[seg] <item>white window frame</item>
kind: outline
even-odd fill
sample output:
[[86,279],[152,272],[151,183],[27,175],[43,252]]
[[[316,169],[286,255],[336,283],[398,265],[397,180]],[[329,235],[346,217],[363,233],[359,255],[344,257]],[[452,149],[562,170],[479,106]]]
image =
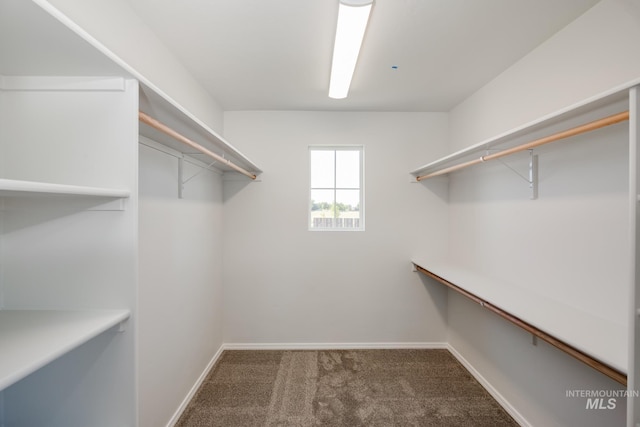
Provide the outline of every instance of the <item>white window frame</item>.
[[[365,231],[365,192],[364,149],[364,145],[310,145],[308,149],[309,178],[309,182],[308,214],[308,218],[307,223],[309,231]],[[359,151],[359,170],[360,174],[359,181],[359,213],[360,215],[358,227],[312,227],[312,200],[311,196],[313,190],[334,190],[334,203],[336,197],[335,192],[339,190],[353,190],[357,188],[345,188],[337,187],[335,177],[337,170],[334,163],[334,187],[313,188],[311,185],[312,170],[311,169],[311,155],[312,151],[321,151],[319,150],[330,151]]]

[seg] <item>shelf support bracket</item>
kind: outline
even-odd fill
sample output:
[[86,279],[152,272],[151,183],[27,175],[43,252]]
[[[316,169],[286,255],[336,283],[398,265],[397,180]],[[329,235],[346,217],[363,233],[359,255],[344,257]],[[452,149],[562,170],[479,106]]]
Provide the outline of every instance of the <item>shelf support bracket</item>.
[[534,200],[538,198],[538,155],[533,153],[533,150],[529,150],[530,159],[529,160],[529,186],[531,190],[530,199]]
[[128,318],[119,323],[117,330],[118,333],[122,333],[126,331],[127,329]]
[[529,153],[528,176],[523,175],[512,167],[499,158],[497,160],[501,163],[506,167],[512,171],[518,176],[527,182],[531,191],[530,195],[530,199],[534,200],[538,198],[538,155],[533,153],[533,149],[529,149]]
[[183,185],[187,183],[194,178],[201,174],[203,171],[208,170],[214,170],[213,165],[218,162],[214,160],[214,161],[209,164],[205,167],[200,167],[200,170],[188,178],[183,180],[182,183]]
[[184,182],[183,178],[184,170],[184,159],[185,158],[181,157],[178,160],[178,198],[181,199],[183,198]]
[[183,197],[184,186],[191,180],[199,175],[206,170],[216,170],[212,167],[218,162],[215,160],[213,161],[205,167],[200,166],[200,170],[192,175],[188,178],[184,179],[184,157],[180,157],[178,167],[178,196],[181,200]]

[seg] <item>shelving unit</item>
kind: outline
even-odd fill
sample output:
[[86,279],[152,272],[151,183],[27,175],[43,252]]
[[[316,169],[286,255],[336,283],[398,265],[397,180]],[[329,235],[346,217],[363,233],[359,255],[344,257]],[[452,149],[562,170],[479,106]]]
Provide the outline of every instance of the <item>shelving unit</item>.
[[[640,402],[636,396],[639,380],[638,348],[640,344],[639,299],[640,275],[638,271],[638,224],[640,220],[638,186],[638,156],[640,112],[638,108],[638,95],[640,80],[635,80],[476,144],[416,168],[410,173],[420,181],[439,176],[447,177],[468,166],[475,168],[478,174],[482,174],[483,162],[494,157],[493,153],[509,153],[531,142],[544,140],[550,135],[567,133],[566,143],[571,144],[573,129],[583,126],[589,133],[592,123],[608,121],[602,118],[615,118],[605,125],[626,126],[629,153],[627,197],[628,221],[626,236],[631,236],[628,246],[621,249],[628,257],[625,264],[630,266],[630,273],[616,274],[618,278],[628,277],[628,281],[616,281],[615,290],[626,289],[624,296],[616,295],[616,301],[630,301],[629,306],[620,306],[615,314],[617,320],[605,317],[614,315],[609,307],[596,314],[582,310],[573,303],[555,297],[547,286],[546,293],[538,293],[534,283],[527,283],[527,288],[515,283],[505,283],[490,276],[477,265],[473,267],[455,259],[455,248],[447,260],[421,257],[412,258],[412,262],[420,272],[449,287],[535,335],[540,332],[546,341],[626,386],[629,391],[627,403],[627,426],[635,426],[640,420]],[[495,213],[497,209],[474,210],[482,200],[478,189],[480,184],[470,182],[470,175],[455,181],[457,191],[465,192],[465,184],[474,186],[463,200],[473,194],[474,214]],[[533,270],[546,253],[532,252],[532,247],[525,241],[522,245]],[[608,131],[603,129],[598,137],[581,139],[590,144],[600,143]],[[545,206],[536,208],[535,212],[550,215],[550,201],[546,200]],[[600,294],[603,299],[610,290],[605,280]],[[625,322],[621,323],[619,313],[628,312]],[[624,192],[621,197],[616,209],[624,206]],[[513,206],[524,207],[515,201],[508,212],[514,212]],[[556,283],[551,276],[548,281],[562,287],[562,282]],[[496,261],[490,268],[499,268],[500,262]],[[497,185],[494,177],[485,181]],[[589,229],[582,232],[588,236],[594,229]],[[619,136],[623,134],[620,128],[614,133]],[[552,152],[555,147],[549,146],[546,153]],[[619,243],[623,233],[617,230]],[[557,165],[550,173],[558,173]],[[490,234],[483,234],[482,238],[487,239]],[[523,227],[532,226],[524,221]],[[595,302],[589,307],[599,307]]]
[[[138,311],[138,142],[141,135],[223,172],[234,172],[227,160],[256,176],[261,170],[223,138],[45,0],[0,0],[0,219],[0,401],[0,425],[101,426],[135,426],[138,422]],[[213,163],[202,154],[137,119],[141,110],[224,159]]]
[[56,359],[115,326],[125,322],[130,316],[130,312],[126,310],[65,310],[0,310],[0,339],[2,351],[0,353],[0,390],[8,387]]
[[138,83],[128,73],[40,7],[35,1],[0,0],[0,193],[0,391],[0,425],[103,426],[136,424],[136,270]]

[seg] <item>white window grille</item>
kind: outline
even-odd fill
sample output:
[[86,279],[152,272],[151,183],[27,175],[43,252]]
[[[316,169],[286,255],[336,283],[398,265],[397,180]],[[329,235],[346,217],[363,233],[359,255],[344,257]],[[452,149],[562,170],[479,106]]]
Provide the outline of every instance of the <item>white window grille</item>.
[[310,146],[310,185],[309,230],[358,231],[364,231],[364,148],[360,146]]

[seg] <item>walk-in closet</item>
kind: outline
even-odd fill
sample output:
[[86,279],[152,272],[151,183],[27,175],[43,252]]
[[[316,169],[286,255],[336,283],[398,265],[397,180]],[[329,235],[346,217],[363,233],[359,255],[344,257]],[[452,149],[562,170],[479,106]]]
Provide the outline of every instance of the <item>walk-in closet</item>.
[[[636,0],[481,0],[318,0],[300,1],[0,0],[0,427],[186,427],[200,425],[403,425],[640,426],[640,304],[638,258],[640,107],[640,2]],[[333,86],[332,54],[338,57],[343,11],[367,12],[356,32],[361,39],[346,87]]]

